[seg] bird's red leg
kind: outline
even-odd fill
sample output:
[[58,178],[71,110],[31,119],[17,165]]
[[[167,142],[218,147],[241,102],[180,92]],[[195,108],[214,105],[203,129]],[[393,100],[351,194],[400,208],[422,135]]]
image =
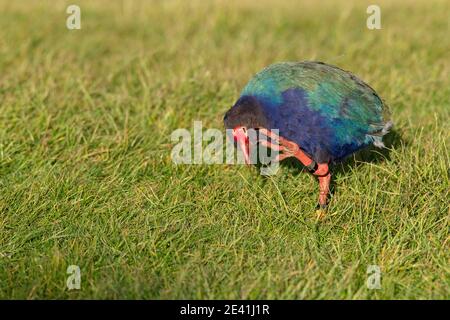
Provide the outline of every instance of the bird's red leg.
[[[325,209],[327,205],[328,196],[330,189],[331,173],[327,171],[326,175],[318,176],[319,182],[319,206],[321,209]],[[328,170],[328,165],[326,164],[325,164],[327,168]]]
[[331,174],[329,171],[328,163],[317,163],[301,150],[299,146],[295,143],[277,135],[269,130],[262,128],[260,132],[269,137],[276,143],[272,143],[266,140],[259,141],[264,145],[274,150],[280,151],[284,152],[278,155],[277,160],[280,161],[288,157],[295,157],[306,166],[311,173],[318,177],[319,183],[319,205],[320,209],[325,209],[327,205],[328,196],[330,189]]
[[260,129],[260,131],[263,134],[271,138],[275,143],[270,142],[266,140],[259,140],[261,144],[274,150],[281,151],[284,153],[278,155],[277,160],[280,161],[288,157],[294,156],[306,166],[310,168],[311,165],[315,165],[315,162],[301,150],[297,144],[282,137],[277,135],[271,131],[264,128]]

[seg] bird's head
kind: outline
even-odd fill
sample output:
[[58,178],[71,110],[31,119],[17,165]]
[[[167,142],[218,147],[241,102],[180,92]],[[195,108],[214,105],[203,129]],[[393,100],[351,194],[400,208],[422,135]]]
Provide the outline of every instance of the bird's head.
[[249,96],[242,96],[231,109],[227,111],[224,117],[224,124],[226,129],[232,129],[232,133],[234,140],[243,153],[246,164],[250,164],[250,147],[249,149],[250,140],[248,130],[251,129],[266,128],[268,121],[263,108],[256,98]]

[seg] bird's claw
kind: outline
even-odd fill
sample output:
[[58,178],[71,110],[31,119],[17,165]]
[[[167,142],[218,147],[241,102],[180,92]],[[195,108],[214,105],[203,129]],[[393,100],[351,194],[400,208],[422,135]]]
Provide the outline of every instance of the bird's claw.
[[327,205],[325,204],[318,204],[316,208],[315,215],[316,213],[316,220],[323,220],[326,216],[327,209]]
[[258,141],[264,146],[276,151],[283,152],[276,155],[276,161],[280,161],[286,158],[295,156],[300,150],[297,144],[282,137],[278,135],[271,131],[264,128],[262,128],[258,131],[263,134],[267,137],[271,139],[271,142],[266,139],[259,139]]

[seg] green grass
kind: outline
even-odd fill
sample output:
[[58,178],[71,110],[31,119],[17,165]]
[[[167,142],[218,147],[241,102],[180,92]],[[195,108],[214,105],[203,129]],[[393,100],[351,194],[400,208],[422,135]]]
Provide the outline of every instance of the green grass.
[[[74,1],[12,1],[0,0],[0,298],[37,299],[41,298],[250,299],[450,299],[449,201],[449,152],[450,82],[448,1],[377,1],[382,11],[382,31],[366,29],[366,7],[374,1],[307,1],[303,2],[247,1],[77,1],[82,11],[82,30],[70,31],[65,28],[66,7]],[[288,60],[321,60],[354,72],[376,89],[391,107],[396,130],[388,138],[390,152],[367,151],[356,156],[334,170],[335,191],[326,220],[316,222],[314,211],[318,189],[317,181],[298,166],[283,166],[278,175],[266,179],[253,167],[217,165],[174,165],[170,158],[172,130],[192,127],[193,120],[201,120],[206,128],[222,128],[222,117],[251,75],[272,62]],[[371,290],[366,287],[367,267],[374,264],[382,268],[381,290]],[[81,291],[66,290],[67,266],[81,266]]]

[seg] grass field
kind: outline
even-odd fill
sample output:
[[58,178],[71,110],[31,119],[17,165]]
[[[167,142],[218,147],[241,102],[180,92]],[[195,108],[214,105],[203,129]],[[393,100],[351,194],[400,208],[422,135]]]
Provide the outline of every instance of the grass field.
[[[81,30],[66,29],[66,7],[74,1],[0,1],[0,298],[38,299],[42,298],[249,299],[450,299],[449,172],[450,62],[449,1],[376,1],[381,6],[382,30],[368,30],[366,7],[375,1],[126,1],[76,1],[81,8]],[[315,221],[318,182],[294,163],[284,165],[278,175],[266,178],[253,167],[223,165],[174,165],[170,159],[172,130],[192,127],[193,120],[201,120],[206,128],[222,128],[222,118],[252,74],[274,61],[320,60],[350,70],[374,87],[391,107],[396,129],[387,139],[389,150],[362,152],[334,170],[335,191],[325,220]],[[81,270],[81,289],[69,291],[66,287],[68,265],[78,265]],[[382,273],[380,290],[366,288],[368,265],[379,265]]]

